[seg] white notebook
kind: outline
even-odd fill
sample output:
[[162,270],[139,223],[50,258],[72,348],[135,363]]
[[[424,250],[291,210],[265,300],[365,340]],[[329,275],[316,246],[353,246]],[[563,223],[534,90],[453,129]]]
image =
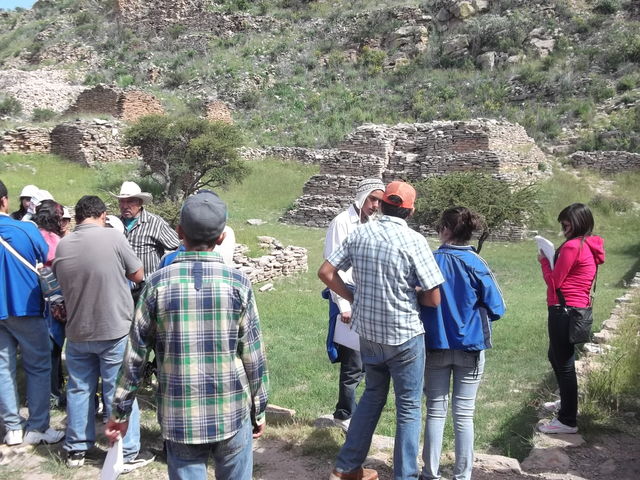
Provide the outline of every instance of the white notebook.
[[354,350],[358,351],[360,350],[359,339],[359,335],[351,327],[353,323],[345,323],[341,321],[341,315],[337,315],[336,321],[336,325],[334,333],[334,342],[345,346]]
[[536,242],[538,250],[549,260],[550,265],[553,270],[554,264],[555,248],[552,242],[545,238],[541,236],[535,236],[534,238]]

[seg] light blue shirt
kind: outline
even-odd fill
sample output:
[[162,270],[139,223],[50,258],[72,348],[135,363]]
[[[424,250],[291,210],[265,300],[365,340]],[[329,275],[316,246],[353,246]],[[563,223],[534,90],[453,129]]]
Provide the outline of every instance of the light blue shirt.
[[353,327],[359,335],[373,342],[391,345],[399,345],[425,332],[419,316],[419,308],[415,286],[421,286],[426,289],[431,289],[444,282],[444,280],[426,240],[423,236],[408,227],[405,220],[390,216],[383,216],[379,221],[366,223],[349,235],[342,245],[326,260],[341,271],[352,267],[355,289],[352,316]]

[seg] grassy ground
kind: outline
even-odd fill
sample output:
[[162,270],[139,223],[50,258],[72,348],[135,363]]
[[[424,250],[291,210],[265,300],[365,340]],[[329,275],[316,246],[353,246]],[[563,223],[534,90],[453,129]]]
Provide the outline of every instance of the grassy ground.
[[[329,363],[324,348],[327,319],[327,303],[319,297],[322,286],[315,274],[321,262],[324,230],[285,225],[276,221],[299,195],[304,181],[317,171],[317,167],[268,160],[252,164],[252,172],[244,183],[219,192],[229,205],[230,223],[236,231],[238,242],[249,244],[257,254],[256,235],[269,235],[278,238],[282,243],[303,246],[309,250],[309,273],[274,282],[275,290],[257,295],[268,354],[272,385],[271,403],[297,410],[298,421],[303,425],[312,422],[318,415],[332,412],[337,398],[338,366]],[[536,419],[535,408],[555,387],[547,360],[545,289],[540,273],[533,240],[513,243],[486,243],[482,253],[494,270],[505,295],[508,308],[506,316],[494,324],[494,349],[487,352],[486,372],[479,392],[476,420],[476,450],[488,450],[522,458],[528,451]],[[636,189],[640,175],[626,175],[615,178],[608,192],[599,196],[591,189],[601,180],[592,174],[581,173],[579,178],[559,170],[551,181],[543,187],[546,214],[538,228],[558,245],[561,239],[555,218],[560,209],[571,202],[580,201],[595,205],[596,231],[606,239],[607,261],[599,273],[595,316],[597,324],[605,319],[629,279],[638,268],[640,227],[638,210],[615,211],[640,201],[640,195]],[[63,203],[72,204],[83,194],[117,189],[128,166],[98,171],[68,164],[49,157],[7,156],[0,165],[0,177],[15,196],[24,183],[31,182],[48,189]],[[394,432],[394,405],[389,401],[376,432],[391,436]],[[445,436],[445,450],[452,448],[452,432],[449,424]],[[155,435],[153,412],[148,411],[149,436]],[[251,226],[245,222],[249,218],[260,218],[266,221],[263,226]],[[431,248],[438,246],[434,239],[429,239]]]

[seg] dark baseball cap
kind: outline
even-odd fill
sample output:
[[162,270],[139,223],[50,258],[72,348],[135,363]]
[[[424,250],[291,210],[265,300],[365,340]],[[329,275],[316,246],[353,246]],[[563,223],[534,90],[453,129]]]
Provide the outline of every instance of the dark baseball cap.
[[226,204],[213,192],[208,191],[201,191],[189,197],[184,203],[181,209],[180,218],[180,225],[187,238],[192,241],[203,242],[214,240],[218,238],[223,231],[225,226],[227,214]]

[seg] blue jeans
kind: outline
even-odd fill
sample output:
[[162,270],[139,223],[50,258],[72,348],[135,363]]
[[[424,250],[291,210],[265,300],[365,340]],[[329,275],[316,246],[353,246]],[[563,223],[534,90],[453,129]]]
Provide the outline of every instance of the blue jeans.
[[387,399],[391,379],[394,387],[396,410],[396,430],[394,450],[394,480],[417,479],[419,471],[417,459],[421,426],[421,401],[425,361],[424,335],[419,335],[400,345],[393,346],[372,342],[361,337],[359,342],[364,366],[366,387],[351,421],[345,442],[338,455],[335,468],[339,472],[353,472],[362,466],[370,448],[372,437]]
[[166,441],[168,471],[170,480],[207,480],[207,468],[209,455],[213,455],[215,466],[215,478],[219,480],[251,480],[253,467],[252,423],[248,418],[241,428],[234,436],[219,442],[207,444],[184,444]]
[[[66,350],[66,360],[68,373],[67,396],[67,409],[68,421],[65,442],[63,448],[67,451],[86,451],[95,444],[95,405],[94,400],[98,378],[102,377],[103,392],[107,416],[111,415],[112,402],[115,392],[117,375],[122,363],[128,335],[119,339],[100,341],[74,342],[67,339]],[[140,448],[140,416],[137,402],[134,402],[127,432],[123,440],[123,451],[125,463],[137,456]]]
[[453,374],[453,407],[452,411],[455,435],[455,464],[453,474],[453,480],[467,480],[471,478],[473,464],[474,426],[473,421],[476,395],[484,369],[484,351],[476,352],[466,352],[458,350],[436,350],[427,352],[425,375],[425,393],[427,397],[427,418],[425,427],[423,457],[424,465],[421,475],[421,480],[440,479],[439,468],[443,435],[447,413],[451,378]]
[[6,430],[17,430],[22,429],[22,419],[19,415],[19,402],[16,379],[17,359],[17,346],[21,350],[23,368],[25,372],[26,382],[27,403],[29,411],[29,416],[26,422],[25,430],[44,432],[49,428],[50,417],[49,410],[49,399],[51,364],[49,335],[45,319],[41,317],[10,317],[0,321],[0,417]]

